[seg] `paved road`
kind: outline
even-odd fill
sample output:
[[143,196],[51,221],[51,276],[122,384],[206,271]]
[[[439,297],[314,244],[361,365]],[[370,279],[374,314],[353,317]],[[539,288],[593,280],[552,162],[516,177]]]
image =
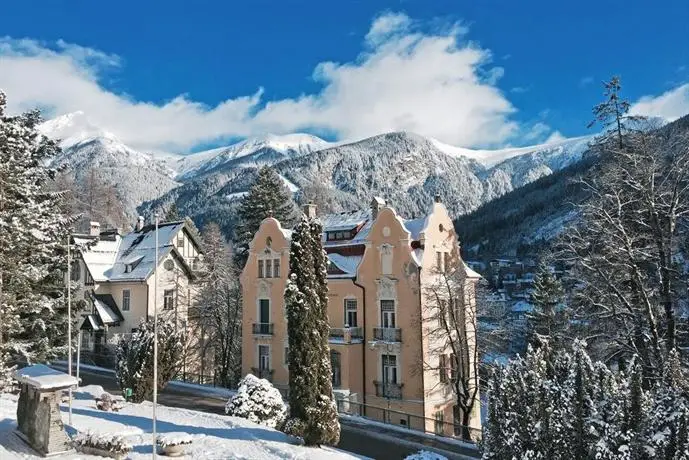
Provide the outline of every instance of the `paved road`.
[[[375,459],[386,460],[404,459],[408,455],[417,452],[422,448],[436,451],[451,459],[466,459],[471,457],[461,455],[457,451],[471,455],[470,451],[448,446],[453,452],[435,447],[419,445],[425,443],[423,439],[412,434],[408,436],[403,433],[392,433],[388,431],[367,426],[343,422],[340,441],[337,447],[343,450]],[[168,387],[159,393],[159,402],[164,405],[220,414],[224,414],[225,401],[217,398],[190,393],[179,388],[172,388]],[[113,375],[86,372],[82,371],[80,376],[84,385],[99,385],[112,394],[121,394]]]

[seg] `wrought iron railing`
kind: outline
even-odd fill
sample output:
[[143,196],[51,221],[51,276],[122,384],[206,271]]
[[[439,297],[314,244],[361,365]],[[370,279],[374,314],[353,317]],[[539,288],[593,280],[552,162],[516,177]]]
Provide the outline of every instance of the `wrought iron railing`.
[[374,381],[376,389],[376,396],[383,397],[391,399],[402,399],[402,390],[403,384],[401,383],[386,382]]
[[268,381],[272,381],[273,373],[274,373],[274,369],[268,369],[258,368],[252,367],[252,374],[256,376],[257,377],[268,380]]
[[253,334],[258,335],[273,335],[274,331],[274,324],[272,323],[253,323]]
[[375,340],[390,342],[401,342],[401,329],[397,328],[381,327],[374,327],[374,336]]

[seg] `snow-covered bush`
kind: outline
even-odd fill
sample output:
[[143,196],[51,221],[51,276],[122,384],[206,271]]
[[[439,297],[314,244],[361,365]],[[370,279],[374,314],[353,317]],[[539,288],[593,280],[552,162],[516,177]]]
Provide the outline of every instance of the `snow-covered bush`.
[[120,401],[105,391],[99,398],[96,398],[96,405],[97,409],[104,411],[112,411],[116,412],[120,410],[122,406],[121,407]]
[[239,388],[237,392],[226,404],[225,411],[228,415],[242,417],[254,422],[273,428],[279,428],[284,422],[287,412],[287,408],[280,393],[271,383],[264,379],[260,379],[251,374],[247,374],[240,382]]
[[447,457],[441,455],[434,452],[422,450],[418,452],[410,455],[405,458],[405,460],[448,460]]
[[[151,371],[153,367],[154,324],[152,320],[142,320],[139,324],[137,331],[130,336],[119,336],[116,342],[116,374],[119,386],[124,391],[127,387],[132,390],[131,401],[140,402],[147,398],[151,397],[153,390],[153,376]],[[162,389],[177,375],[183,364],[186,339],[183,328],[178,328],[172,320],[158,318],[158,390]]]
[[132,446],[120,435],[103,433],[99,433],[87,431],[87,432],[78,433],[74,438],[73,441],[77,449],[86,447],[105,451],[119,455],[126,455],[132,450]]
[[192,444],[193,440],[192,436],[190,434],[183,432],[172,432],[170,433],[164,433],[157,436],[157,444],[162,447],[176,446],[181,445],[187,445]]
[[0,393],[7,393],[14,392],[17,386],[16,380],[12,377],[12,373],[17,367],[7,365],[8,359],[8,355],[4,355],[0,351]]

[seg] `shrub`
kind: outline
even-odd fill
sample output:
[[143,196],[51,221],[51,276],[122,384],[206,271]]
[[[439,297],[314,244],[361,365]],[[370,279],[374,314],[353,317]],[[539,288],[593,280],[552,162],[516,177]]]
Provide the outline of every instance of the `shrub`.
[[169,446],[186,445],[192,444],[193,439],[191,435],[187,433],[181,432],[173,432],[171,433],[165,433],[158,435],[156,441],[158,445],[164,448]]
[[87,447],[107,451],[114,454],[125,455],[131,451],[132,447],[122,436],[113,434],[104,434],[87,431],[87,432],[78,433],[73,440],[74,444],[78,447]]
[[280,393],[271,383],[264,379],[260,379],[251,374],[247,374],[240,382],[239,388],[236,394],[227,402],[225,410],[228,415],[242,417],[254,422],[273,428],[280,428],[284,422],[287,412],[287,408]]

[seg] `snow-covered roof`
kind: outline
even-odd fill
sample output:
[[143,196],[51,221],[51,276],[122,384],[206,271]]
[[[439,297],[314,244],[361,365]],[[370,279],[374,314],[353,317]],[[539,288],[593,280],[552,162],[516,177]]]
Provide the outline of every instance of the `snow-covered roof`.
[[99,319],[97,315],[91,314],[86,315],[84,321],[80,327],[80,330],[85,330],[98,331],[102,329],[102,324]]
[[350,256],[345,256],[340,254],[332,253],[327,255],[331,263],[345,273],[336,275],[329,275],[329,277],[336,277],[340,276],[345,277],[351,277],[356,276],[357,270],[360,263],[363,257],[362,255]]
[[160,224],[158,230],[158,261],[155,260],[155,240],[156,234],[154,225],[148,225],[139,231],[135,231],[121,237],[117,236],[112,239],[101,239],[89,249],[82,251],[82,258],[95,282],[118,281],[144,281],[152,274],[155,267],[161,263],[174,248],[174,237],[185,227],[185,221]]
[[78,380],[74,377],[41,364],[38,364],[15,371],[14,376],[18,382],[25,383],[39,389],[51,389],[66,388],[70,386],[78,384]]
[[423,249],[419,248],[412,250],[412,256],[414,260],[414,261],[418,266],[422,266],[424,251]]
[[357,211],[337,213],[324,215],[319,217],[323,227],[323,232],[344,231],[353,229],[367,222],[370,218],[370,212],[366,210],[357,210]]
[[533,304],[530,303],[522,300],[517,302],[511,307],[511,311],[515,313],[527,313],[533,311],[534,307]]
[[481,275],[477,272],[473,270],[470,266],[465,263],[464,262],[464,266],[467,277],[472,278],[482,278],[482,275]]
[[428,225],[429,215],[414,219],[407,220],[403,220],[403,224],[408,231],[410,232],[412,240],[419,240],[421,235],[426,229]]
[[95,294],[93,297],[93,303],[100,320],[107,325],[118,323],[124,320],[122,315],[113,298],[110,294]]

